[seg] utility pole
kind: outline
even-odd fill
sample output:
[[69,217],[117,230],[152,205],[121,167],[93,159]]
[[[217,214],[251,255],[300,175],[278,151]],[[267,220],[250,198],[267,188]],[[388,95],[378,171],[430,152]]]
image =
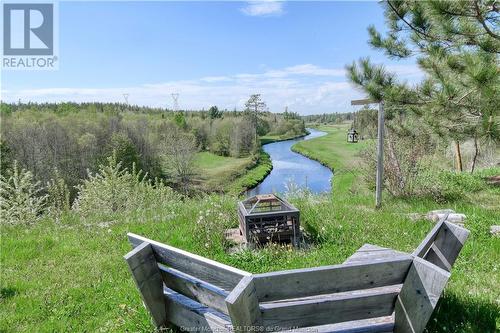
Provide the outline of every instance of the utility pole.
[[377,142],[377,160],[376,183],[375,204],[376,208],[380,208],[382,201],[383,175],[383,159],[384,137],[384,102],[379,100],[379,102],[368,99],[362,99],[360,100],[352,100],[350,105],[365,105],[377,103],[379,104],[378,117]]
[[179,95],[179,93],[173,93],[171,94],[173,101],[173,111],[176,112],[178,111],[179,107],[178,101]]

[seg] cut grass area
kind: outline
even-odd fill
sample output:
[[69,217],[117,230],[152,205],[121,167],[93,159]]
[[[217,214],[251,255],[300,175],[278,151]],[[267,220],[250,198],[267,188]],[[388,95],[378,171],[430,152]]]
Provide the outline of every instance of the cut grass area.
[[356,154],[366,145],[368,141],[360,141],[357,143],[348,143],[346,140],[347,132],[350,125],[345,124],[339,125],[324,125],[316,127],[317,129],[328,133],[327,135],[310,140],[301,141],[292,146],[292,150],[308,157],[316,160],[333,170],[347,168],[351,169],[359,163],[359,159]]
[[[208,152],[201,152],[197,153],[194,163],[198,175],[196,180],[201,186],[201,190],[205,192],[220,192],[238,194],[256,186],[269,174],[272,169],[272,163],[268,154],[260,150],[257,159],[251,156],[241,158],[227,157],[221,156]],[[262,145],[274,142],[288,140],[307,135],[307,133],[299,135],[275,135],[261,136],[260,139]]]
[[259,158],[258,162],[254,167],[250,169],[243,175],[234,181],[228,188],[228,193],[239,194],[248,189],[250,189],[258,185],[271,171],[273,167],[272,162],[269,155],[265,152],[262,149],[259,154]]
[[[410,253],[422,240],[433,225],[426,221],[413,221],[408,217],[408,213],[424,213],[432,209],[451,208],[467,215],[466,227],[471,230],[471,235],[453,269],[451,279],[428,327],[428,332],[497,332],[500,328],[500,239],[489,236],[489,226],[499,222],[500,210],[498,206],[500,195],[499,189],[486,186],[464,199],[443,205],[429,200],[402,200],[385,196],[382,209],[374,210],[373,195],[360,184],[355,173],[344,172],[341,177],[334,175],[334,196],[305,195],[289,198],[301,211],[301,223],[313,240],[307,248],[296,250],[276,245],[259,250],[229,254],[222,239],[222,229],[238,225],[236,206],[237,198],[231,195],[213,195],[162,203],[162,208],[142,214],[131,212],[118,212],[109,218],[97,215],[85,219],[73,211],[57,219],[47,218],[33,226],[1,226],[1,277],[0,332],[95,332],[141,332],[154,330],[122,256],[131,249],[126,238],[126,232],[132,232],[253,272],[261,272],[341,263],[366,242]],[[330,156],[326,148],[331,146],[331,153],[346,157],[345,162],[351,158],[347,151],[333,152],[335,147],[342,147],[345,131],[332,127],[328,136],[307,141],[308,152],[317,157],[314,142],[321,139],[321,156]],[[332,158],[328,162],[337,168],[348,167]],[[209,158],[207,165],[219,163]],[[344,186],[335,185],[340,180],[344,182]]]
[[228,189],[228,188],[236,178],[243,176],[249,168],[253,167],[256,163],[251,156],[242,158],[227,157],[221,156],[208,152],[199,152],[196,156],[194,163],[199,176],[199,180],[202,184],[202,188],[206,191],[215,191],[222,192]]
[[257,159],[250,157],[241,158],[225,157],[220,156],[207,152],[198,153],[196,157],[195,164],[200,176],[198,180],[204,192],[221,192],[234,194],[238,195],[246,190],[256,186],[267,176],[272,169],[272,163],[268,154],[261,150]]

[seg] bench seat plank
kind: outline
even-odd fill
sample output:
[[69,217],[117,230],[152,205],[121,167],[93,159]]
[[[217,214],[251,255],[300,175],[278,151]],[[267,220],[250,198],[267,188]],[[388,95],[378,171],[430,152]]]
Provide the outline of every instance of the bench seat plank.
[[202,304],[198,303],[187,297],[168,288],[164,288],[164,292],[165,302],[167,306],[166,316],[168,321],[184,330],[195,332],[231,332],[232,330],[231,319],[226,315]]
[[226,307],[225,299],[229,294],[227,291],[223,289],[187,274],[161,264],[158,264],[159,269],[166,287],[182,294],[202,304],[213,308],[228,315],[227,305]]
[[396,298],[401,289],[401,285],[392,285],[383,287],[328,294],[301,298],[262,303],[260,305],[263,322],[266,327],[278,327],[282,329],[297,327],[305,327],[349,321],[392,315]]
[[332,293],[379,287],[403,283],[413,258],[409,254],[395,258],[385,258],[376,262],[351,263],[347,264],[291,270],[260,274],[254,275],[257,295],[258,300],[263,302],[315,295]]
[[[382,317],[360,320],[331,324],[309,327],[307,329],[308,332],[321,333],[388,333],[393,332],[394,326],[394,316],[385,316]],[[287,331],[285,331],[291,333],[304,333],[304,329],[299,328]]]

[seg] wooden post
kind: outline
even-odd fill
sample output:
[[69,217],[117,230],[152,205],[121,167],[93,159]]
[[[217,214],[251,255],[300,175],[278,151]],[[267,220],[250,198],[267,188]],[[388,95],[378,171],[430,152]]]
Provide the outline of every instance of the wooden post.
[[462,172],[463,170],[462,161],[460,144],[458,140],[455,140],[455,151],[456,165],[456,169],[458,172]]
[[376,186],[376,209],[381,207],[382,194],[383,180],[383,157],[384,135],[384,102],[380,101],[379,105],[378,120],[378,127],[377,150],[377,163]]
[[[383,180],[383,153],[384,131],[384,102],[379,100],[378,123],[378,127],[377,150],[377,162],[376,185],[376,209],[381,207],[382,194]],[[377,101],[369,99],[361,99],[359,100],[352,100],[350,105],[365,105],[377,103]]]
[[252,276],[245,276],[240,282],[226,298],[226,304],[233,326],[233,330],[236,332],[257,332],[264,327],[262,327],[262,319],[256,292],[254,281]]

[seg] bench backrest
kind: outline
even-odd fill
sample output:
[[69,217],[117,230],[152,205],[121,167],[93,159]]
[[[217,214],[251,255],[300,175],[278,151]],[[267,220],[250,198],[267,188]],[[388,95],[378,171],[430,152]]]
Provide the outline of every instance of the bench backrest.
[[[228,295],[244,276],[251,275],[249,273],[185,251],[133,234],[129,232],[128,237],[134,249],[125,258],[129,264],[132,273],[146,305],[154,317],[156,312],[155,323],[159,326],[165,323],[165,317],[161,313],[166,311],[164,304],[159,299],[156,303],[152,301],[152,294],[147,301],[144,297],[152,293],[141,290],[150,281],[155,284],[157,294],[160,287],[160,294],[164,297],[163,285],[170,290],[185,296],[194,301],[200,303],[228,315],[225,299]],[[141,271],[137,271],[137,266],[142,266]],[[156,308],[150,309],[157,303]],[[154,304],[148,307],[148,303]]]
[[[450,271],[470,231],[442,220],[431,231],[412,255],[398,252],[366,261],[355,261],[337,265],[275,272],[255,275],[134,234],[127,234],[134,249],[125,256],[135,281],[146,306],[150,312],[156,325],[160,326],[168,322],[190,324],[187,314],[166,299],[172,299],[177,294],[184,298],[192,301],[194,309],[201,304],[224,315],[227,322],[232,324],[234,330],[251,330],[257,327],[265,327],[266,331],[273,331],[354,321],[361,321],[394,315],[395,320],[388,329],[398,333],[419,333],[423,331],[450,276]],[[193,325],[201,325],[199,320],[208,317],[204,315],[192,320]]]
[[391,259],[387,259],[374,263],[357,263],[284,271],[255,275],[243,279],[227,299],[229,312],[234,326],[239,327],[262,325],[268,330],[284,330],[294,328],[306,327],[379,317],[389,316],[393,313],[395,301],[412,262],[412,257],[408,255]]
[[469,235],[469,231],[443,219],[433,228],[413,253],[417,257],[422,258],[449,272]]
[[411,332],[418,333],[423,331],[434,310],[450,276],[450,271],[464,244],[469,235],[469,231],[443,219],[430,231],[426,237],[413,253],[414,259],[396,303],[395,308],[395,324],[394,333]]

